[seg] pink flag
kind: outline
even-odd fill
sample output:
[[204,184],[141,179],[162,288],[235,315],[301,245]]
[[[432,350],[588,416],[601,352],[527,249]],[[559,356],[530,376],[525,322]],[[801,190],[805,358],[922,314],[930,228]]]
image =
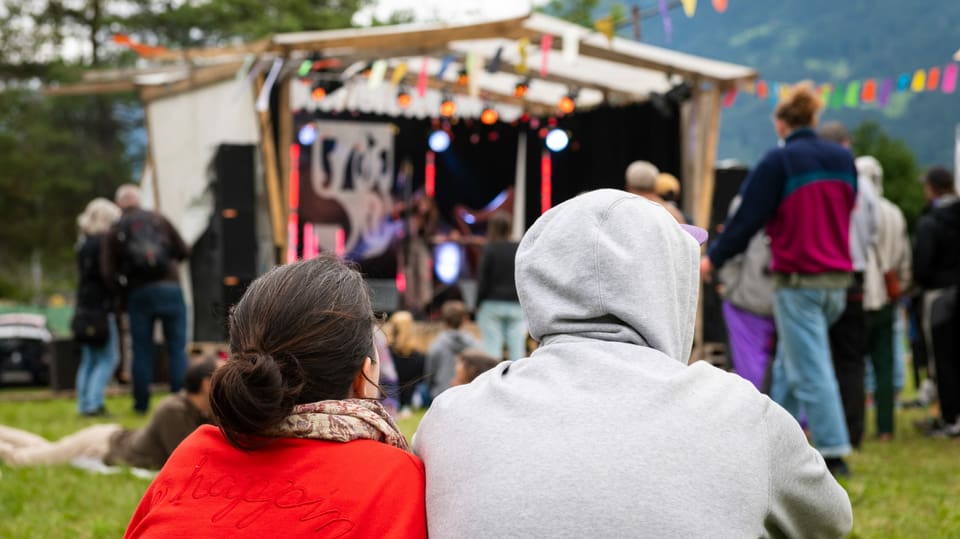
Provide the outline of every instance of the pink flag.
[[417,95],[420,97],[424,97],[426,94],[428,78],[428,58],[423,56],[421,63],[420,71],[418,75],[417,90]]
[[735,103],[737,95],[737,89],[735,86],[728,90],[725,94],[723,100],[722,106],[725,108],[729,108]]
[[951,63],[945,67],[942,78],[942,86],[941,88],[944,93],[950,94],[955,93],[958,73],[958,67],[956,63]]
[[552,47],[553,35],[543,35],[541,43],[542,58],[540,68],[540,76],[545,77],[549,74],[548,64],[549,54]]

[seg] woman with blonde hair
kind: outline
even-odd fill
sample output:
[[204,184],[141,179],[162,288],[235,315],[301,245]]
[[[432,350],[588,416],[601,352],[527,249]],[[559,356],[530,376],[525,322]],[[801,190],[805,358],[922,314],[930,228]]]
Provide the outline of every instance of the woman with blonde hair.
[[422,352],[417,349],[413,330],[414,319],[410,311],[397,311],[390,316],[386,333],[390,351],[393,357],[398,376],[400,413],[400,417],[405,417],[409,415],[417,385],[424,379],[424,366],[425,358]]
[[75,340],[81,344],[81,362],[77,371],[76,386],[79,414],[86,416],[97,416],[106,415],[104,400],[105,389],[119,361],[118,334],[115,315],[116,299],[111,287],[104,281],[101,269],[101,248],[104,235],[121,216],[121,210],[111,201],[98,197],[89,202],[84,211],[77,219],[80,235],[77,247],[77,255],[79,279],[75,312],[72,325]]
[[769,396],[795,415],[806,413],[812,439],[833,473],[846,476],[849,472],[843,458],[852,451],[828,338],[828,329],[843,313],[846,303],[846,290],[853,282],[853,267],[850,248],[850,225],[857,192],[857,173],[852,154],[846,148],[820,138],[814,130],[823,102],[810,84],[804,83],[792,88],[776,107],[773,120],[775,131],[782,144],[768,152],[751,172],[740,190],[741,208],[727,220],[722,234],[710,247],[701,264],[704,275],[744,251],[754,235],[764,226],[770,241],[774,294],[773,310],[778,340]]

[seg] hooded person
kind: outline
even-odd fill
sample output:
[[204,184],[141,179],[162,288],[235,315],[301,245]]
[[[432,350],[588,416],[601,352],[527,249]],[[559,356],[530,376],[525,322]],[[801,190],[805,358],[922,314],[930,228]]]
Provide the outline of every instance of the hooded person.
[[532,335],[541,345],[530,357],[497,365],[468,385],[451,388],[434,401],[414,437],[414,447],[427,469],[426,502],[430,537],[603,537],[626,536],[678,537],[841,536],[851,530],[851,503],[791,415],[760,393],[747,381],[701,362],[687,366],[692,344],[699,286],[698,259],[705,231],[682,228],[662,206],[621,191],[605,189],[582,194],[549,210],[526,232],[517,252],[516,274],[519,296]]

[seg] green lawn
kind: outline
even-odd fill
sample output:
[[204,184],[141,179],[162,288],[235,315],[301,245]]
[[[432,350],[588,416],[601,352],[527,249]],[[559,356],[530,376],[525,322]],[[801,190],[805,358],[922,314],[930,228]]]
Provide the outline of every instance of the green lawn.
[[[868,439],[863,449],[850,459],[854,475],[845,483],[854,506],[855,522],[853,537],[864,538],[960,537],[960,440],[930,439],[915,433],[910,423],[926,413],[916,410],[898,412],[898,437],[894,442],[883,444]],[[37,538],[73,537],[119,537],[148,482],[128,474],[98,475],[64,466],[15,469],[0,465],[0,537]],[[52,439],[71,433],[94,422],[76,416],[73,399],[57,399],[31,402],[0,402],[0,424],[28,429]],[[117,416],[112,420],[130,426],[141,424],[143,419],[130,413],[131,402],[128,397],[109,398],[107,406]],[[401,422],[401,429],[410,437],[420,419],[419,415]]]

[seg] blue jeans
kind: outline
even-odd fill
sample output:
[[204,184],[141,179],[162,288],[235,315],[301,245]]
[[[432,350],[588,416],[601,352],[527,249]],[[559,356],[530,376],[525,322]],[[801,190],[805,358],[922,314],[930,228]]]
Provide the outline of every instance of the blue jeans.
[[164,340],[169,358],[169,377],[172,392],[178,392],[182,387],[187,364],[186,349],[186,308],[181,288],[177,283],[167,282],[157,282],[134,288],[129,292],[127,301],[133,352],[132,373],[133,383],[134,411],[145,412],[149,408],[150,386],[153,380],[154,344],[153,336],[155,321],[159,319],[162,324]]
[[94,346],[85,344],[81,346],[81,361],[77,371],[76,390],[78,401],[78,410],[81,414],[98,412],[104,405],[104,392],[119,362],[118,333],[115,315],[110,314],[108,324],[109,331],[107,342],[99,346]]
[[851,453],[851,448],[839,388],[834,370],[828,337],[828,329],[844,311],[846,303],[846,289],[829,289],[780,287],[774,293],[774,312],[778,335],[777,351],[772,374],[771,398],[796,417],[805,412],[813,443],[824,457],[841,457]]
[[506,342],[510,361],[526,357],[526,327],[521,306],[517,302],[493,300],[485,300],[480,304],[477,314],[476,319],[482,335],[484,351],[498,359],[503,356],[503,347]]

